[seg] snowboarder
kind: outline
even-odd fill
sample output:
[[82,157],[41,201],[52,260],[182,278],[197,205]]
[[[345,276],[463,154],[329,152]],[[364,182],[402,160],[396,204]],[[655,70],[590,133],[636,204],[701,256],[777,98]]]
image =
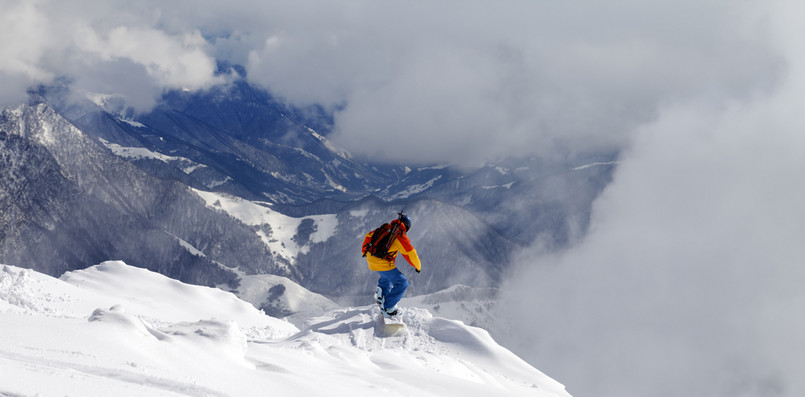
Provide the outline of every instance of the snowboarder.
[[[395,265],[396,258],[399,252],[418,273],[421,271],[421,263],[416,251],[406,234],[411,228],[411,219],[401,212],[398,218],[366,234],[363,244],[362,251],[367,260],[369,269],[378,272],[379,279],[375,294],[375,298],[384,316],[390,318],[398,313],[397,306],[409,284],[407,278]],[[377,238],[373,241],[373,237],[376,233],[381,234],[388,234],[387,241]]]

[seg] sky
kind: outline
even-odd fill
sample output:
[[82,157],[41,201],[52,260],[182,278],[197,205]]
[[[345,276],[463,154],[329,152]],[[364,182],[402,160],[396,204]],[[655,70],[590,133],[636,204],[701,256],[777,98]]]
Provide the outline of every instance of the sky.
[[305,0],[292,2],[185,0],[172,1],[0,0],[3,12],[0,16],[0,105],[23,102],[25,90],[32,85],[67,81],[75,93],[119,96],[140,112],[149,110],[165,89],[202,90],[234,79],[233,73],[215,74],[217,60],[245,66],[247,78],[292,105],[320,104],[334,113],[335,127],[331,139],[355,154],[392,162],[476,164],[510,155],[543,157],[562,161],[584,152],[617,151],[629,145],[637,127],[655,120],[663,106],[694,100],[718,104],[735,98],[745,99],[773,89],[784,73],[785,63],[770,34],[769,2],[691,1],[620,1],[575,3],[519,0],[505,2],[463,1],[459,4],[445,1]]
[[558,160],[596,151],[620,152],[613,181],[595,203],[588,235],[566,252],[544,254],[537,245],[527,250],[504,286],[501,324],[515,322],[505,342],[542,371],[564,383],[577,396],[795,396],[804,395],[805,352],[805,291],[805,243],[805,122],[801,106],[805,97],[804,5],[794,1],[664,1],[553,2],[541,1],[435,1],[305,0],[290,2],[185,0],[167,2],[0,0],[0,106],[22,102],[27,86],[65,80],[76,93],[120,96],[140,112],[148,111],[165,89],[201,90],[236,78],[231,74],[215,74],[217,60],[245,66],[248,80],[292,105],[318,104],[333,112],[335,125],[329,138],[357,155],[392,161],[472,164],[511,155],[526,155]]

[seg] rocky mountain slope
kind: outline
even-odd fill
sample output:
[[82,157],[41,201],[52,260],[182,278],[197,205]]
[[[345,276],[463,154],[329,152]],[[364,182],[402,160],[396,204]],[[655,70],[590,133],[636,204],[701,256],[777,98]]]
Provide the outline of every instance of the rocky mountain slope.
[[[479,287],[495,287],[516,249],[539,239],[549,246],[568,244],[586,225],[590,203],[608,181],[613,164],[606,162],[585,168],[566,163],[549,164],[535,159],[508,159],[472,170],[441,166],[394,166],[368,163],[355,158],[326,139],[328,121],[321,111],[287,108],[256,88],[242,82],[201,93],[170,92],[150,114],[134,115],[122,104],[108,97],[73,98],[52,87],[32,95],[30,102],[0,112],[0,260],[4,262],[29,267],[54,275],[116,258],[190,283],[237,286],[239,274],[269,274],[288,278],[308,289],[329,296],[364,295],[373,282],[358,251],[363,235],[404,208],[415,221],[411,236],[427,269],[412,279],[412,294],[432,293],[457,284]],[[575,159],[583,164],[598,157]]]

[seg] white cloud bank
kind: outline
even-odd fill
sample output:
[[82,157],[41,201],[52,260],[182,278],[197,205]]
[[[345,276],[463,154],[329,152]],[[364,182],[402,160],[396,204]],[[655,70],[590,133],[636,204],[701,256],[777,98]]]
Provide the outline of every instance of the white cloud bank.
[[504,288],[503,306],[513,310],[501,317],[516,325],[506,337],[531,361],[567,385],[570,393],[579,396],[805,396],[805,316],[805,140],[805,116],[801,105],[805,99],[805,50],[793,37],[803,37],[805,9],[801,3],[779,2],[772,11],[774,40],[786,57],[788,73],[775,92],[715,106],[689,103],[666,107],[656,121],[640,128],[630,150],[621,157],[615,178],[595,204],[590,230],[584,241],[565,253],[542,257],[537,250],[529,252]]
[[224,81],[214,75],[217,61],[208,54],[208,44],[197,29],[175,32],[166,31],[159,26],[159,8],[142,8],[129,2],[60,1],[48,0],[5,0],[0,2],[3,12],[0,16],[0,83],[6,83],[0,91],[0,104],[7,105],[24,99],[25,90],[33,85],[51,83],[59,77],[71,81],[71,87],[78,92],[120,96],[130,105],[141,110],[149,110],[164,89],[201,89]]
[[511,154],[562,157],[590,150],[618,150],[628,143],[635,128],[654,119],[661,105],[694,99],[718,103],[767,91],[776,83],[783,68],[770,35],[767,5],[718,1],[615,1],[603,3],[512,1],[497,3],[475,0],[461,2],[433,1],[380,2],[373,0],[270,2],[250,0],[110,1],[0,0],[4,12],[0,18],[0,83],[0,104],[20,100],[25,87],[65,76],[76,90],[123,97],[136,109],[147,110],[165,88],[201,89],[225,80],[214,74],[216,60],[245,65],[250,79],[293,104],[321,104],[335,111],[336,129],[331,139],[355,153],[395,161],[474,163]]
[[560,157],[580,151],[616,149],[626,144],[634,127],[655,118],[659,104],[703,97],[715,101],[734,96],[745,96],[772,86],[780,66],[770,49],[762,10],[725,2],[642,2],[624,1],[580,5],[524,1],[493,3],[480,1],[454,2],[400,2],[350,1],[323,8],[313,7],[299,10],[299,19],[276,20],[276,33],[265,40],[264,46],[249,52],[250,76],[293,101],[322,103],[343,106],[336,114],[337,142],[356,152],[396,160],[469,162],[511,154],[534,154]]

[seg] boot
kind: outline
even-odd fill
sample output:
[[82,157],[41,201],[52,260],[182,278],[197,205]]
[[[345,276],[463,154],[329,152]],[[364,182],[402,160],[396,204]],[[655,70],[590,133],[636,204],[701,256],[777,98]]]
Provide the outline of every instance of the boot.
[[380,307],[382,309],[385,302],[385,298],[382,295],[382,290],[379,286],[376,288],[375,295],[375,300],[376,302]]

